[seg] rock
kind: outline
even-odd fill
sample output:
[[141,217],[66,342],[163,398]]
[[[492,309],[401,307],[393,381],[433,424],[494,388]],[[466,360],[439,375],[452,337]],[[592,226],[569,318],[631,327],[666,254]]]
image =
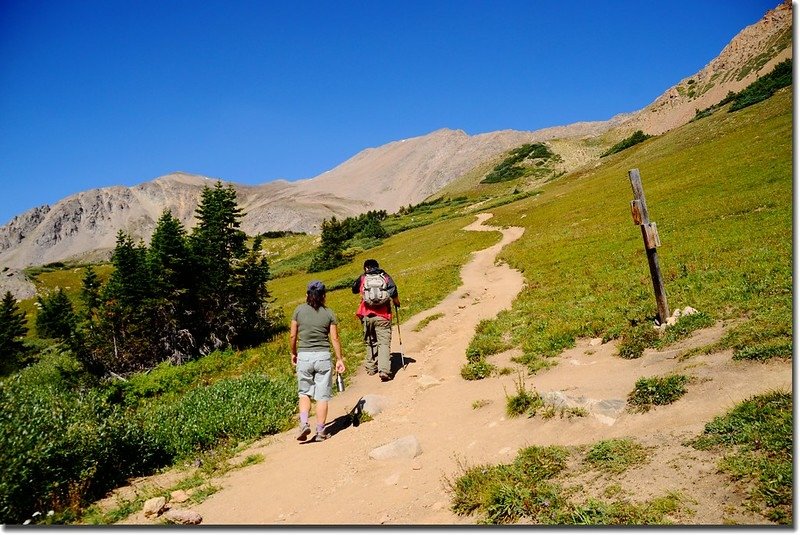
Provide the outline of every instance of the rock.
[[161,496],[153,498],[146,501],[144,504],[142,511],[145,517],[148,518],[159,515],[166,509],[166,505],[167,501],[165,497]]
[[164,518],[171,523],[186,525],[196,525],[202,523],[202,516],[197,512],[190,510],[171,510],[164,513]]
[[390,398],[383,396],[371,394],[363,396],[364,404],[361,409],[374,417],[390,405]]
[[690,315],[698,313],[699,312],[695,309],[689,306],[688,306],[683,309],[683,310],[681,314],[684,316]]
[[385,445],[374,449],[369,453],[369,457],[375,460],[406,459],[413,459],[422,453],[421,447],[417,439],[414,435],[408,435]]
[[171,493],[170,500],[171,503],[182,503],[188,500],[189,498],[188,494],[183,490],[176,490]]
[[400,473],[395,473],[386,478],[384,483],[388,486],[392,486],[396,485],[399,481],[400,477]]
[[418,461],[414,461],[411,466],[412,470],[421,470],[422,468],[422,464]]
[[602,338],[592,338],[589,342],[589,346],[597,346],[602,345]]

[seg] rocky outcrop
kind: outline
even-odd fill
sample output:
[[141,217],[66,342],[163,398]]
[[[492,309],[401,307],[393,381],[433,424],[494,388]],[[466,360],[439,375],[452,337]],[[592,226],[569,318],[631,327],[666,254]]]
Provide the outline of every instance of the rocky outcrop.
[[664,93],[648,106],[632,115],[623,125],[625,131],[641,130],[652,135],[658,135],[686,123],[694,117],[697,110],[703,110],[718,103],[731,92],[739,92],[760,77],[770,72],[778,62],[792,58],[792,4],[788,0],[772,10],[768,11],[762,19],[740,31],[723,50],[699,72],[682,80]]

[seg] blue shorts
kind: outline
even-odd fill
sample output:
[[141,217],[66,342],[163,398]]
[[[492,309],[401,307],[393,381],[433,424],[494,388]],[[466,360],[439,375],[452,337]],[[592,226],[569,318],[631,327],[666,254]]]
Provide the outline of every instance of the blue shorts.
[[320,351],[314,352],[298,351],[296,371],[298,382],[298,391],[299,395],[305,395],[317,401],[326,401],[332,399],[332,368],[331,355],[329,351]]

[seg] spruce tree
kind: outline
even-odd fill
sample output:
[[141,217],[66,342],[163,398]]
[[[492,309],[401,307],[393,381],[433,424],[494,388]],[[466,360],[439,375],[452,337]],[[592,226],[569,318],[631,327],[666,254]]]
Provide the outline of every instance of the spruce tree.
[[257,235],[248,254],[236,268],[234,286],[237,320],[240,327],[233,341],[238,346],[252,345],[265,341],[272,333],[275,327],[271,324],[268,312],[268,301],[270,296],[266,284],[269,278],[269,265],[261,250],[262,238]]
[[154,296],[173,298],[185,292],[189,284],[188,275],[191,268],[189,251],[186,232],[180,221],[172,216],[170,210],[164,210],[155,228],[147,254],[147,260]]
[[240,219],[243,214],[236,201],[236,193],[232,185],[224,186],[218,181],[214,188],[204,187],[196,213],[198,222],[189,240],[193,262],[193,300],[196,304],[197,312],[192,323],[192,331],[198,333],[196,337],[204,347],[205,352],[230,344],[241,326],[237,324],[238,318],[233,306],[234,292],[233,286],[234,266],[246,253],[245,241],[247,236],[240,229]]
[[37,298],[39,309],[36,319],[36,325],[37,335],[42,338],[53,338],[65,341],[70,339],[76,328],[77,322],[72,303],[62,287],[57,290],[57,291],[46,296]]
[[346,263],[343,253],[344,249],[344,245],[349,238],[347,234],[347,222],[339,222],[334,215],[330,221],[323,220],[321,232],[320,244],[315,254],[309,267],[309,272],[317,272],[334,268]]
[[19,308],[16,300],[13,296],[10,291],[7,291],[0,305],[0,367],[7,369],[16,365],[25,351],[25,347],[22,339],[28,332],[25,315]]
[[84,275],[82,279],[81,297],[84,307],[84,316],[87,320],[93,318],[95,313],[99,307],[101,303],[100,291],[101,287],[101,282],[96,272],[92,266],[88,266],[85,271]]

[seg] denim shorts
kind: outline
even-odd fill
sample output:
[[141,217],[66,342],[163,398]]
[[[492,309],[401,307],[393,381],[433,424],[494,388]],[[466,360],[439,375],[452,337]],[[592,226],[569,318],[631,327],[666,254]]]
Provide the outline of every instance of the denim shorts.
[[332,399],[332,368],[331,355],[329,351],[321,351],[313,352],[299,351],[298,354],[296,370],[298,382],[298,394],[305,395],[317,401],[326,401]]

